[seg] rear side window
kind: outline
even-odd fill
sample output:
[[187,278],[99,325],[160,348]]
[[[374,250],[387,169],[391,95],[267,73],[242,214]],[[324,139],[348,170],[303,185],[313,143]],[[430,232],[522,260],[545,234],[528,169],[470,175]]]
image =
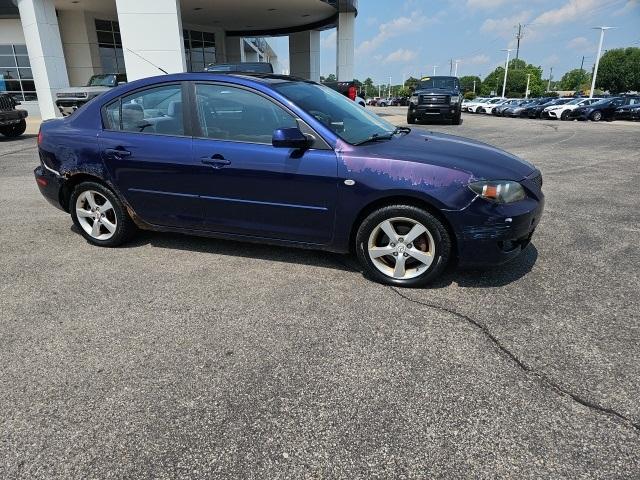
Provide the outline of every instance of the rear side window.
[[106,106],[104,113],[104,120],[105,128],[112,130],[118,130],[141,133],[148,133],[180,136],[185,135],[182,102],[182,89],[180,84],[174,85],[164,85],[147,89],[125,96]]
[[202,128],[203,136],[212,139],[271,144],[273,133],[276,129],[299,127],[296,119],[289,113],[271,101],[253,92],[230,86],[207,84],[196,84],[196,99],[198,118]]

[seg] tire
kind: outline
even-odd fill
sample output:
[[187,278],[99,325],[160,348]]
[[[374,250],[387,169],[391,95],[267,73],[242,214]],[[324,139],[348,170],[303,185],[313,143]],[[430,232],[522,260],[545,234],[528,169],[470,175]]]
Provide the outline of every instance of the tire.
[[[449,262],[451,254],[451,240],[447,230],[440,220],[430,213],[415,206],[403,205],[393,205],[378,209],[367,216],[360,225],[357,232],[355,246],[358,259],[363,269],[365,276],[379,283],[403,287],[420,287],[432,282],[441,274]],[[401,235],[407,235],[417,226],[426,229],[416,237],[407,240]],[[390,254],[380,254],[383,249]],[[390,237],[387,232],[392,233],[396,238]],[[399,267],[398,259],[403,260]]]
[[416,120],[414,116],[408,115],[407,116],[407,123],[410,124],[416,124]]
[[19,136],[23,134],[26,130],[27,124],[26,126],[26,122],[23,118],[19,123],[5,126],[0,128],[0,133],[6,137],[10,138],[14,138]]
[[457,114],[451,121],[451,124],[454,125],[461,125],[462,123],[462,121],[461,114]]
[[598,122],[602,120],[602,114],[601,112],[596,110],[596,111],[591,114],[590,119],[595,122]]
[[[135,226],[121,201],[112,191],[101,184],[94,182],[83,182],[76,186],[70,198],[69,209],[73,222],[87,241],[93,245],[105,247],[115,247],[124,243],[132,237],[136,230]],[[110,202],[110,208],[103,209],[101,215],[97,228],[95,215],[99,212],[94,211],[96,207],[105,207]]]
[[570,112],[569,110],[565,110],[561,113],[560,120],[561,120],[565,121],[569,119],[568,118]]

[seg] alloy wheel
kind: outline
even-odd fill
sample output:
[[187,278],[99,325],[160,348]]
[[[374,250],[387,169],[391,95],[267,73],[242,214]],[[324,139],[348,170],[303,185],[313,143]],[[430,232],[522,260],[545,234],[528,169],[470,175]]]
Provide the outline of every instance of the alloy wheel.
[[99,192],[92,190],[86,190],[79,195],[76,201],[75,209],[78,222],[85,232],[93,238],[100,240],[109,240],[115,233],[117,226],[117,218],[115,210],[111,202]]
[[432,235],[424,225],[413,219],[402,217],[395,217],[383,221],[374,228],[369,236],[367,250],[370,259],[375,267],[382,273],[391,278],[403,280],[414,278],[427,271],[435,258],[435,243]]

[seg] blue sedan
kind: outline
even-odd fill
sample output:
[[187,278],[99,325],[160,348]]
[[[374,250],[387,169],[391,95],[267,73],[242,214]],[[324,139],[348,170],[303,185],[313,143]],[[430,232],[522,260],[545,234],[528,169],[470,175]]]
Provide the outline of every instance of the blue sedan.
[[491,265],[513,259],[528,245],[543,212],[542,174],[531,164],[495,147],[460,137],[394,126],[338,93],[317,83],[271,74],[182,73],[142,79],[115,88],[93,100],[67,118],[43,122],[38,137],[40,164],[33,172],[41,192],[49,202],[67,212],[86,240],[96,246],[115,247],[128,240],[138,229],[187,233],[236,240],[356,253],[366,276],[378,282],[401,286],[420,286],[434,280],[451,263]]

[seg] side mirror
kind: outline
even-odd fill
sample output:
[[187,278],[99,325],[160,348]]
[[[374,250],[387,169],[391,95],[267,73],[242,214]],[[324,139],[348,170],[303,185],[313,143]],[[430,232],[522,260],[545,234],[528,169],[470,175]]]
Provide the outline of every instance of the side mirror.
[[275,130],[272,137],[272,145],[277,148],[308,149],[311,145],[311,141],[297,128],[286,128]]

